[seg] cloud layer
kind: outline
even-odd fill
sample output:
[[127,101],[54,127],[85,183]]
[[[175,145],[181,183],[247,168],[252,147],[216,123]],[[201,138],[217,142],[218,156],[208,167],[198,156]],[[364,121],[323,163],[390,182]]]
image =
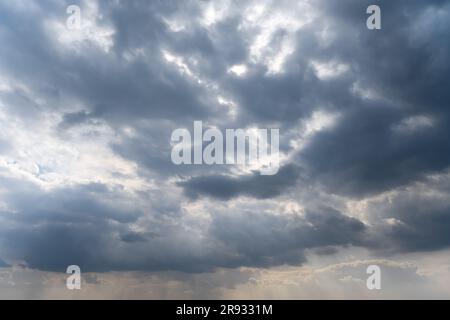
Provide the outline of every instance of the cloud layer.
[[[19,265],[46,271],[64,271],[68,265],[76,264],[86,271],[158,271],[205,272],[221,268],[297,266],[308,262],[307,252],[337,257],[340,248],[361,247],[382,258],[398,254],[441,250],[449,247],[450,211],[449,195],[450,139],[450,1],[375,1],[382,9],[382,30],[374,31],[366,29],[366,9],[373,1],[200,1],[110,1],[78,1],[82,14],[82,30],[67,30],[66,25],[68,1],[41,1],[28,5],[18,2],[0,4],[0,250],[0,267]],[[279,128],[282,165],[276,176],[259,176],[249,168],[234,166],[175,166],[170,160],[170,133],[177,128],[191,128],[195,119],[215,128]]]

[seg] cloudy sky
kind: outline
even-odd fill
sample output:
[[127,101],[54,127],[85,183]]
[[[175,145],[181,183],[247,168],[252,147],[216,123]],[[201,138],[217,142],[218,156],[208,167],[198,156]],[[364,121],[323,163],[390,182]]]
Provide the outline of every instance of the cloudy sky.
[[[90,1],[60,0],[0,0],[0,298],[282,298],[286,299],[329,298],[450,298],[450,12],[449,0],[339,0],[220,0],[94,0]],[[279,174],[264,177],[248,166],[213,165],[177,166],[171,162],[171,133],[178,128],[192,128],[194,120],[216,128],[280,128],[280,162]],[[83,274],[81,291],[68,291],[64,285],[68,265],[79,265]],[[378,264],[382,273],[382,290],[366,289],[366,267]],[[381,6],[382,30],[368,30],[366,8],[373,3]],[[67,6],[78,5],[81,10],[81,30],[67,28]]]

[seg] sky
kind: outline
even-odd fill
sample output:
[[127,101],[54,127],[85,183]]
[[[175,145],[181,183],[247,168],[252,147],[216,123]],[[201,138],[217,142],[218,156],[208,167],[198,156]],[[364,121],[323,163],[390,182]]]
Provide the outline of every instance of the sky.
[[[185,0],[103,0],[81,1],[70,0],[12,1],[0,0],[0,298],[41,299],[201,299],[392,299],[450,299],[450,11],[450,0],[314,0]],[[242,165],[175,165],[171,160],[171,133],[180,127],[192,130],[195,120],[218,130],[279,128],[280,168],[276,175],[260,175],[254,167]],[[66,267],[77,264],[82,270],[82,290],[66,289]],[[368,30],[366,7],[375,4],[381,8],[381,30]],[[377,264],[381,271],[381,290],[368,290],[366,267]],[[80,7],[80,29],[68,28],[69,5]]]

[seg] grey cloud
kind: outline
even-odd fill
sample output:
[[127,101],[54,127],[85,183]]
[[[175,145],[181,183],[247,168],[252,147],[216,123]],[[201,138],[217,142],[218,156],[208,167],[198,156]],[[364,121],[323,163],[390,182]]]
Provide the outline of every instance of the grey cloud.
[[[155,213],[140,214],[139,218],[148,219],[154,231],[138,232],[129,230],[129,224],[136,221],[131,196],[118,195],[100,185],[88,185],[54,191],[49,195],[35,189],[26,193],[27,186],[22,186],[21,202],[8,202],[11,212],[3,212],[0,242],[0,253],[10,261],[24,261],[28,267],[44,270],[63,271],[68,265],[77,264],[86,272],[94,271],[101,272],[113,270],[176,270],[186,272],[203,272],[221,267],[258,266],[262,267],[283,264],[300,264],[306,261],[303,251],[309,247],[363,245],[367,227],[358,220],[348,217],[333,209],[326,208],[309,211],[303,216],[278,216],[264,213],[238,212],[232,214],[218,213],[212,216],[212,222],[205,230],[198,219],[190,222],[179,217],[160,216]],[[104,202],[111,197],[114,201],[110,208],[103,207],[102,201],[89,198],[92,193],[101,194]],[[128,219],[117,218],[118,213]],[[72,199],[77,199],[75,207]]]
[[[331,20],[340,33],[340,41],[333,43],[329,49],[333,56],[329,57],[348,64],[359,73],[352,73],[352,82],[340,86],[341,94],[333,92],[333,104],[339,103],[336,110],[342,115],[341,120],[334,129],[317,134],[300,155],[300,160],[309,171],[313,183],[317,182],[330,193],[359,197],[383,192],[421,179],[427,174],[441,172],[450,166],[449,149],[449,125],[448,104],[450,100],[447,89],[450,64],[448,58],[450,43],[447,37],[441,37],[447,33],[449,3],[445,1],[423,2],[379,1],[383,14],[383,29],[375,33],[359,27],[350,38],[344,30],[355,30],[355,24],[364,22],[357,13],[365,6],[366,2],[345,1],[337,5],[324,0],[320,4],[333,13]],[[408,119],[421,116],[432,119],[432,125],[401,134],[392,128]],[[370,90],[379,97],[375,100],[348,95],[355,83]],[[441,10],[442,14],[436,23],[430,23],[434,19],[431,10]],[[425,23],[428,29],[420,29]],[[425,6],[430,11],[423,11]]]
[[309,211],[303,216],[274,216],[261,213],[244,212],[216,215],[211,227],[214,235],[223,242],[226,247],[223,251],[225,256],[236,257],[235,259],[243,259],[245,265],[256,266],[269,266],[283,264],[299,264],[305,261],[303,249],[337,245],[335,246],[361,245],[365,240],[366,225],[356,219],[345,216],[340,212],[330,208],[322,208]]
[[7,254],[9,260],[16,261],[25,261],[29,267],[46,270],[62,271],[69,265],[78,263],[89,269],[97,270],[106,268],[102,259],[102,252],[110,247],[115,237],[115,233],[124,232],[127,228],[127,224],[135,221],[141,213],[126,201],[124,195],[110,190],[101,184],[82,185],[50,191],[44,191],[33,185],[9,180],[9,196],[5,197],[8,202],[8,211],[3,209],[0,247],[1,252]]
[[47,192],[39,190],[30,190],[30,186],[14,190],[5,198],[11,206],[22,214],[12,216],[11,219],[22,222],[37,223],[51,221],[57,223],[94,223],[99,221],[108,220],[115,221],[121,223],[129,223],[135,221],[140,214],[139,210],[131,210],[127,207],[121,208],[117,200],[123,197],[118,190],[112,191],[108,190],[104,185],[98,184],[90,184],[86,185],[80,185],[73,187],[59,189],[55,191]]
[[448,235],[448,231],[450,227],[450,204],[447,198],[443,198],[442,193],[443,189],[436,189],[426,184],[427,193],[420,191],[423,189],[402,190],[391,196],[389,201],[373,201],[369,207],[369,212],[371,212],[374,225],[372,232],[374,239],[374,249],[381,253],[386,252],[391,254],[401,252],[424,252],[445,249],[450,245],[450,239]]
[[[365,28],[365,8],[373,1],[314,1],[313,8],[319,17],[295,33],[290,41],[294,52],[286,58],[283,73],[268,76],[266,65],[250,60],[250,37],[260,31],[260,25],[246,31],[241,25],[245,8],[255,2],[235,2],[230,16],[211,26],[198,23],[201,13],[198,1],[134,1],[130,3],[111,1],[98,2],[103,18],[95,23],[114,30],[113,45],[108,53],[86,39],[74,51],[57,43],[56,35],[45,27],[44,20],[52,18],[64,23],[66,2],[44,1],[28,10],[14,9],[6,3],[0,4],[0,18],[2,22],[0,72],[13,86],[12,90],[0,92],[2,111],[10,122],[23,121],[30,128],[45,125],[44,119],[56,116],[55,130],[59,138],[64,138],[64,132],[86,124],[105,123],[113,130],[114,139],[108,145],[115,154],[135,163],[137,173],[144,182],[161,188],[131,195],[124,187],[96,184],[61,186],[45,191],[34,185],[12,179],[2,179],[0,254],[6,260],[25,260],[30,267],[58,271],[75,262],[87,270],[178,270],[192,272],[207,271],[218,267],[269,266],[305,263],[304,250],[311,249],[326,254],[341,246],[361,246],[380,253],[435,250],[448,247],[449,205],[441,198],[423,198],[415,194],[372,206],[370,213],[378,219],[394,218],[402,223],[391,225],[372,220],[370,226],[333,209],[312,210],[308,207],[304,216],[288,217],[255,212],[234,212],[227,215],[210,210],[211,224],[182,214],[181,202],[207,197],[213,203],[242,198],[293,200],[304,197],[304,189],[342,199],[366,197],[400,189],[426,179],[426,175],[443,173],[450,165],[448,90],[450,69],[449,1],[376,1],[383,9],[383,29],[374,33]],[[274,176],[232,176],[227,168],[175,167],[170,160],[170,132],[177,127],[191,127],[193,119],[223,128],[278,125],[282,133],[296,130],[298,122],[319,111],[340,114],[335,126],[314,134],[300,152]],[[346,73],[322,80],[311,65],[311,61],[349,65]],[[182,73],[162,56],[163,49],[183,58],[202,83]],[[265,51],[278,53],[289,32],[284,26],[271,35]],[[421,116],[431,119],[431,125],[402,132],[394,129],[409,119]],[[235,119],[216,101],[220,93],[237,104]],[[187,28],[172,33],[163,18],[172,18],[186,22]],[[230,66],[242,63],[248,66],[247,74],[240,78],[226,72]],[[278,7],[293,11],[292,1],[272,2],[269,12]],[[0,139],[0,152],[6,156],[14,144]],[[283,151],[293,151],[288,141],[281,141]],[[132,231],[131,224],[138,224],[145,231]],[[187,198],[178,197],[177,185]],[[310,203],[321,201],[313,196]]]
[[121,236],[121,240],[125,242],[131,243],[136,242],[145,242],[149,240],[156,235],[150,234],[144,234],[136,232],[129,232],[122,235]]
[[[426,33],[427,47],[423,42],[424,35],[412,32],[415,28],[415,23],[423,23],[423,8],[446,9],[447,1],[409,3],[400,1],[395,3],[381,1],[384,27],[379,33],[369,32],[364,26],[366,2],[346,1],[337,7],[328,1],[322,1],[317,4],[317,8],[330,16],[329,20],[308,25],[298,33],[295,53],[286,62],[284,74],[267,77],[262,66],[249,64],[249,72],[245,78],[237,78],[225,73],[223,62],[215,63],[224,56],[214,47],[222,45],[206,37],[208,46],[192,46],[187,52],[185,47],[173,47],[176,52],[202,56],[205,65],[212,61],[222,71],[200,70],[205,74],[217,80],[219,85],[239,104],[237,125],[260,124],[280,121],[282,131],[288,129],[297,119],[308,117],[316,109],[333,111],[342,115],[342,120],[333,131],[317,135],[303,151],[298,161],[310,170],[311,184],[319,182],[328,192],[360,197],[377,193],[416,181],[428,173],[441,171],[449,165],[448,153],[449,145],[445,138],[448,134],[448,117],[445,107],[449,100],[446,75],[450,64],[446,58],[448,51],[448,42],[439,35],[445,32],[445,12],[439,23],[429,25]],[[351,67],[346,75],[325,81],[317,78],[309,65],[312,59],[325,63],[331,61],[347,64]],[[425,116],[437,119],[432,128],[407,135],[398,135],[391,128],[404,120],[415,116]],[[217,188],[224,188],[224,199],[234,197],[237,189],[231,181],[214,176],[209,178],[210,184],[217,180]],[[381,101],[372,101],[356,96],[351,90],[356,84],[369,88],[381,96]],[[338,36],[324,49],[317,30],[323,30],[330,24]],[[161,168],[165,160],[155,162],[151,159],[161,153],[140,152],[137,156],[147,165]],[[223,35],[223,27],[231,28],[237,16],[211,28],[210,33]],[[194,29],[180,32],[176,37],[186,36],[204,38],[206,30]],[[193,198],[206,178],[196,176],[192,181],[193,190],[188,194]],[[124,152],[129,146],[121,145],[116,148],[123,156],[133,158],[136,152]],[[228,38],[235,34],[237,42],[244,35],[227,31]],[[184,43],[179,38],[174,44]],[[245,189],[245,178],[240,188]],[[236,59],[227,64],[237,63]]]
[[394,126],[400,124],[404,116],[400,111],[394,110],[390,106],[375,105],[356,108],[342,117],[341,121],[334,129],[318,133],[300,155],[301,160],[305,165],[312,180],[317,181],[330,193],[354,196],[362,196],[379,193],[417,180],[430,173],[435,173],[445,170],[450,164],[450,153],[445,151],[450,149],[450,143],[447,138],[449,132],[448,128],[447,119],[437,119],[431,127],[419,128],[414,132],[399,133],[393,130]]
[[84,123],[90,119],[90,114],[83,110],[83,111],[65,113],[63,116],[62,122],[60,123],[60,127],[64,129],[78,124]]
[[[43,12],[32,12],[34,18],[26,19],[22,12],[18,13],[3,5],[1,11],[10,18],[1,40],[10,43],[2,53],[3,58],[0,67],[4,73],[22,81],[34,91],[47,95],[46,88],[52,88],[58,95],[52,99],[62,106],[61,99],[68,98],[80,101],[88,108],[86,112],[91,117],[100,117],[109,120],[112,124],[144,117],[156,117],[175,118],[191,116],[210,115],[213,111],[214,101],[208,98],[203,88],[180,75],[176,67],[167,65],[160,51],[164,47],[163,39],[170,36],[159,16],[152,10],[148,2],[123,7],[109,2],[107,6],[101,6],[104,14],[111,17],[113,26],[118,28],[115,35],[116,55],[106,54],[87,42],[83,44],[83,54],[67,49],[62,56],[55,44],[55,35],[47,32],[41,22],[55,14],[49,16]],[[133,62],[128,62],[123,56],[127,50],[135,49],[129,42],[127,48],[121,47],[121,41],[123,22],[141,21],[137,17],[145,18],[145,27],[138,32],[133,29],[133,35],[144,35],[143,31],[148,30],[155,35],[160,34],[161,38],[147,37],[142,43],[145,47],[146,58],[140,58]],[[53,6],[48,4],[43,4],[45,12],[62,13],[57,17],[63,24],[66,18],[64,6]],[[127,13],[136,15],[133,19],[127,19]],[[123,16],[117,17],[117,10],[125,10],[120,12]],[[32,43],[19,39],[33,39]],[[140,28],[144,25],[138,24],[135,28]],[[152,41],[158,41],[156,47]]]
[[185,193],[190,199],[195,199],[201,196],[207,196],[221,200],[227,200],[241,196],[247,196],[259,199],[266,199],[276,197],[282,194],[288,188],[294,186],[300,173],[296,167],[291,164],[280,169],[276,175],[270,176],[264,176],[257,173],[250,175],[236,178],[224,176],[198,176],[179,183],[180,186],[183,187]]

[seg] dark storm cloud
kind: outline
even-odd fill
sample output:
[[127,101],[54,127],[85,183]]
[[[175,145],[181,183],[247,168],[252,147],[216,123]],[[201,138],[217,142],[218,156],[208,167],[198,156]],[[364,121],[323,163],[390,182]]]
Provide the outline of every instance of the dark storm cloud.
[[301,160],[307,165],[307,171],[313,181],[318,181],[329,193],[349,195],[358,197],[381,192],[403,185],[424,177],[425,174],[442,171],[450,165],[450,141],[448,137],[450,133],[447,119],[436,119],[432,125],[404,132],[400,132],[394,128],[400,125],[403,119],[402,112],[389,106],[375,105],[356,108],[343,115],[340,122],[334,129],[317,134],[300,156]]
[[87,122],[90,118],[90,114],[83,110],[84,111],[72,112],[63,114],[63,118],[60,124],[60,126],[62,129]]
[[8,256],[9,261],[25,261],[28,267],[46,270],[63,271],[69,265],[79,263],[88,269],[97,270],[107,268],[102,259],[102,252],[108,249],[114,240],[116,233],[127,232],[127,224],[136,221],[141,212],[130,203],[121,190],[112,190],[101,184],[80,185],[48,191],[41,190],[38,186],[13,179],[2,179],[1,184],[10,186],[2,198],[8,203],[8,209],[2,209],[1,219],[0,251]]
[[[266,77],[267,69],[250,63],[247,77],[238,78],[226,73],[225,67],[239,62],[232,53],[229,58],[220,49],[225,48],[220,39],[232,37],[240,45],[245,37],[240,30],[233,30],[234,16],[209,29],[195,28],[176,33],[176,40],[170,42],[175,53],[202,57],[202,63],[198,70],[203,74],[214,79],[240,105],[237,125],[262,124],[277,121],[285,131],[297,120],[309,116],[317,109],[333,111],[343,115],[334,130],[317,135],[301,153],[299,161],[310,174],[309,184],[317,183],[329,192],[358,197],[382,192],[415,181],[428,173],[441,171],[449,166],[449,118],[447,113],[449,97],[449,37],[445,37],[448,26],[448,1],[390,2],[377,2],[382,6],[383,29],[374,33],[365,28],[365,9],[370,2],[345,1],[338,6],[328,1],[320,1],[317,6],[329,19],[315,22],[298,32],[295,52],[286,60],[284,73]],[[242,184],[216,175],[193,177],[191,191],[185,190],[192,198],[202,193],[196,191],[206,184],[210,187],[205,193],[217,198],[229,199],[244,190],[247,179],[242,179]],[[175,168],[165,165],[166,157],[154,159],[168,153],[168,149],[162,153],[132,149],[132,142],[115,147],[122,156],[135,159],[148,167],[163,168],[169,172],[180,172]],[[312,59],[324,63],[335,61],[349,66],[349,71],[344,76],[326,80],[317,78],[310,65]],[[425,116],[436,120],[432,127],[401,135],[392,128],[411,118]],[[381,97],[377,102],[357,96],[353,91],[356,85],[372,90]],[[319,33],[331,24],[337,36],[324,50]],[[429,21],[433,16],[430,10],[438,10],[442,14],[433,24]],[[277,45],[277,37],[287,37],[282,29],[271,41],[273,46]],[[246,56],[245,50],[239,48],[241,60]],[[255,191],[253,197],[265,197]],[[136,141],[139,147],[145,141]],[[252,190],[246,193],[252,197]]]
[[[307,149],[302,151],[301,158],[311,172],[312,182],[318,181],[328,192],[357,196],[380,192],[411,182],[430,172],[438,172],[449,165],[448,114],[449,55],[448,26],[448,1],[423,2],[381,2],[383,17],[383,29],[377,33],[366,30],[364,15],[368,2],[347,1],[337,4],[327,1],[321,1],[319,7],[329,13],[329,20],[338,36],[325,50],[319,46],[319,38],[313,35],[325,25],[317,23],[299,33],[296,53],[287,62],[287,74],[268,78],[251,72],[249,78],[232,81],[228,85],[246,111],[251,113],[253,118],[286,119],[285,126],[291,120],[307,115],[319,105],[343,115],[342,120],[333,131],[320,134],[312,140]],[[322,81],[314,77],[307,65],[311,58],[322,62],[335,61],[350,65],[349,74],[335,79]],[[396,133],[392,128],[403,120],[422,115],[438,119],[433,127],[404,135]],[[383,101],[374,102],[351,95],[351,88],[357,83],[377,91]],[[424,7],[441,11],[439,22],[431,23],[426,19],[434,19],[432,13],[428,18],[424,17]],[[425,22],[427,28],[425,32],[421,27]]]
[[328,207],[309,211],[303,216],[278,216],[270,215],[260,212],[256,213],[248,212],[223,214],[215,216],[211,228],[214,235],[226,246],[222,251],[225,257],[230,256],[232,261],[234,256],[239,262],[232,266],[242,264],[252,266],[270,266],[282,264],[299,264],[305,261],[303,249],[337,245],[341,246],[352,245],[361,245],[364,241],[366,226],[358,220],[344,215],[338,211]]
[[379,252],[397,253],[398,252],[418,252],[438,250],[443,249],[450,246],[450,238],[448,234],[450,227],[450,203],[448,195],[449,188],[442,184],[436,185],[430,182],[417,189],[402,190],[389,197],[389,202],[384,199],[375,201],[369,206],[369,210],[373,224],[373,247]]
[[[56,19],[64,24],[67,2],[42,1],[28,10],[15,9],[5,3],[0,4],[0,73],[12,83],[24,85],[7,92],[0,91],[1,111],[13,120],[20,119],[32,127],[43,125],[42,117],[57,112],[62,121],[53,128],[59,133],[87,124],[107,123],[117,139],[109,146],[118,155],[136,163],[140,177],[157,186],[176,176],[183,180],[178,185],[190,201],[208,197],[212,201],[225,201],[240,197],[268,199],[288,194],[300,182],[328,194],[361,198],[402,187],[424,179],[425,175],[442,173],[450,165],[449,114],[450,36],[449,1],[316,1],[313,6],[319,17],[289,38],[289,29],[282,27],[271,35],[266,49],[272,53],[280,51],[282,41],[292,41],[293,52],[285,61],[283,72],[268,75],[267,65],[250,60],[249,39],[261,30],[261,25],[247,31],[240,25],[245,7],[253,2],[233,2],[236,8],[230,16],[211,26],[199,25],[200,7],[196,1],[99,1],[99,10],[104,18],[96,24],[115,30],[109,53],[87,39],[78,46],[78,50],[57,43],[57,31],[44,26],[44,19]],[[199,220],[192,221],[181,214],[180,204],[184,199],[167,198],[166,190],[131,195],[123,188],[96,184],[64,186],[45,191],[34,185],[12,179],[0,181],[3,190],[0,220],[0,256],[8,261],[24,261],[32,268],[63,271],[69,264],[78,264],[86,271],[133,270],[156,270],[205,271],[218,267],[265,266],[305,262],[304,249],[315,249],[323,253],[340,246],[361,246],[378,251],[404,252],[441,249],[450,245],[446,230],[450,229],[449,206],[442,198],[418,199],[413,195],[372,207],[372,213],[382,219],[392,218],[399,223],[387,224],[376,221],[370,227],[333,209],[307,210],[305,215],[292,217],[258,212],[211,213],[211,225]],[[170,132],[177,127],[192,127],[192,120],[202,120],[218,127],[278,126],[282,134],[296,129],[298,121],[308,119],[315,110],[340,114],[335,125],[312,136],[302,150],[274,176],[230,176],[225,168],[174,167],[170,160]],[[365,28],[366,7],[374,2],[382,7],[382,31],[370,31]],[[331,62],[349,66],[346,73],[323,80],[310,64],[314,62],[325,64]],[[203,80],[203,85],[163,58],[162,49],[183,58],[193,73]],[[217,94],[222,94],[238,105],[236,119],[229,118],[224,107],[217,104]],[[165,17],[188,21],[186,29],[173,33],[164,21]],[[227,72],[233,64],[247,64],[248,72],[243,78]],[[15,146],[0,139],[1,154]],[[291,0],[272,3],[291,11]],[[133,231],[130,225],[139,223],[143,220],[144,231]],[[282,141],[283,151],[292,151],[288,141]],[[135,131],[128,135],[124,129],[131,127]],[[328,40],[322,39],[327,32],[332,32]]]
[[[330,193],[359,196],[379,193],[420,179],[426,174],[440,172],[450,166],[449,116],[448,112],[450,100],[448,87],[450,79],[449,1],[418,1],[413,3],[405,1],[379,1],[383,16],[383,29],[378,32],[372,32],[360,27],[352,39],[342,36],[331,49],[334,58],[351,65],[358,71],[353,80],[379,95],[378,102],[355,97],[346,100],[348,105],[338,105],[342,118],[333,130],[322,132],[315,136],[300,156],[301,160],[307,167],[313,181],[318,182]],[[357,11],[364,9],[365,2],[346,1],[335,4],[329,1],[320,3],[333,13],[332,20],[338,31],[344,32],[346,28],[354,28],[363,21],[358,19]],[[432,125],[399,132],[395,127],[421,117],[432,119]],[[341,96],[349,92],[352,88],[348,87]],[[334,96],[339,103],[339,94]],[[352,51],[352,55],[347,55],[348,50]],[[440,12],[437,17],[432,12]]]
[[166,270],[199,271],[216,267],[214,258],[209,263],[207,254],[200,255],[202,244],[197,244],[196,235],[192,235],[192,229],[183,227],[176,220],[169,217],[158,217],[156,213],[150,212],[144,217],[152,220],[152,227],[147,229],[156,231],[136,232],[130,230],[130,223],[137,223],[137,218],[143,218],[143,212],[136,213],[139,199],[122,191],[112,190],[102,185],[80,185],[70,188],[57,189],[50,191],[41,190],[38,186],[15,180],[1,181],[10,185],[8,208],[1,211],[0,244],[0,252],[10,261],[17,263],[23,261],[27,267],[43,270],[62,272],[71,264],[79,265],[84,271],[102,272],[114,270]]
[[291,164],[280,169],[277,175],[269,176],[263,176],[258,173],[246,176],[242,176],[237,178],[225,176],[199,176],[192,178],[187,181],[180,182],[179,185],[183,187],[185,194],[192,199],[196,199],[201,195],[212,197],[221,200],[228,200],[236,197],[243,196],[253,197],[259,199],[266,199],[276,197],[283,193],[288,188],[294,186],[300,173],[296,167]]
[[415,252],[439,250],[450,246],[450,238],[448,234],[450,227],[450,205],[443,207],[435,207],[435,202],[423,201],[416,203],[409,198],[409,203],[403,203],[395,204],[392,209],[396,211],[392,215],[394,218],[399,220],[398,224],[383,227],[380,233],[392,240],[390,244],[393,244],[392,251],[403,252]]
[[132,232],[121,235],[121,239],[122,241],[131,243],[134,242],[144,242],[148,240],[148,238],[144,235],[138,233]]
[[[56,96],[51,97],[62,106],[67,107],[59,99],[64,97],[79,100],[88,108],[80,113],[93,118],[102,117],[113,123],[121,123],[144,117],[163,117],[175,120],[179,118],[207,116],[214,112],[214,101],[210,100],[201,86],[181,75],[174,66],[168,66],[160,50],[164,48],[164,39],[170,40],[170,36],[157,11],[152,11],[151,2],[146,1],[127,6],[108,2],[101,7],[102,13],[111,17],[111,21],[117,29],[114,40],[114,54],[107,54],[88,41],[83,42],[82,54],[71,48],[61,48],[61,44],[56,44],[57,34],[48,32],[42,24],[43,20],[52,17],[65,24],[66,17],[63,2],[56,6],[45,3],[39,12],[17,12],[4,5],[0,7],[1,15],[8,18],[0,38],[1,42],[9,44],[3,48],[0,63],[0,71],[23,82],[35,91],[48,96],[47,90],[55,92]],[[128,51],[141,48],[145,51],[145,56],[129,62],[123,57]],[[129,39],[132,35],[125,32],[131,29],[135,38]],[[68,120],[73,120],[73,116],[67,115]]]
[[[140,214],[138,211],[126,210],[118,206],[117,199],[120,199],[121,189],[115,190],[109,190],[105,185],[97,184],[77,185],[79,186],[61,188],[50,192],[44,192],[36,189],[36,186],[29,185],[21,186],[19,183],[20,188],[10,188],[8,193],[4,198],[10,206],[14,207],[20,214],[11,216],[11,220],[24,223],[43,223],[50,221],[57,223],[95,223],[108,220],[123,223],[127,223],[135,221]],[[18,183],[4,179],[0,179],[3,184],[13,185]]]
[[[348,217],[333,209],[325,208],[309,211],[303,216],[276,216],[265,213],[239,212],[215,214],[211,224],[203,235],[193,233],[192,229],[200,226],[185,226],[177,218],[161,217],[151,214],[145,217],[151,218],[155,232],[135,232],[128,229],[129,222],[135,222],[137,217],[133,218],[133,205],[127,202],[123,194],[118,194],[100,185],[81,185],[74,188],[45,192],[34,186],[11,180],[9,184],[13,187],[12,195],[21,190],[21,203],[9,202],[9,211],[2,211],[0,232],[1,252],[10,261],[24,261],[28,267],[44,270],[63,271],[68,265],[77,264],[85,271],[134,270],[175,270],[189,272],[201,272],[223,267],[258,266],[262,267],[283,264],[297,264],[305,261],[303,249],[327,246],[362,245],[364,241],[366,226],[358,220]],[[105,199],[115,199],[115,209],[103,210]],[[128,220],[118,219],[110,213],[120,211]],[[94,193],[101,199],[94,200],[89,196]],[[72,199],[77,199],[76,206],[72,205]],[[61,206],[55,208],[55,202]],[[59,202],[56,197],[62,198]],[[199,242],[198,237],[204,241]]]
[[[149,121],[142,123],[137,123],[132,127],[135,132],[132,136],[123,135],[120,142],[112,143],[111,148],[116,154],[126,159],[130,159],[138,164],[142,174],[146,175],[150,174],[157,175],[162,179],[175,175],[186,176],[209,173],[226,172],[230,169],[225,166],[193,166],[176,165],[172,162],[171,157],[172,148],[171,139],[172,132],[178,127],[170,121]],[[193,124],[188,122],[181,127],[191,128]]]

